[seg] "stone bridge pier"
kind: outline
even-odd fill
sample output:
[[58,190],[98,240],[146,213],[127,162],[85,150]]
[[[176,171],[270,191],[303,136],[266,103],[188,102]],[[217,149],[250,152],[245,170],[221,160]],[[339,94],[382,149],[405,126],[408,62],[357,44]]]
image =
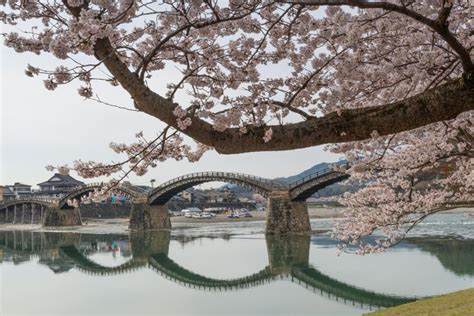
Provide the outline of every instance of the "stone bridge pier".
[[47,208],[46,208],[43,221],[43,226],[49,227],[66,226],[78,226],[82,225],[82,222],[79,208],[72,208],[74,209],[68,208],[62,209],[56,206],[52,206]]
[[[307,233],[311,231],[306,201],[297,201],[291,200],[289,191],[273,191],[268,193],[268,200],[266,222],[266,234]],[[161,204],[150,204],[146,196],[134,199],[131,211],[129,229],[134,230],[171,230],[171,225],[170,216],[166,206]]]
[[170,216],[166,206],[164,205],[151,205],[148,203],[148,199],[146,195],[134,199],[131,210],[130,215],[129,229],[134,230],[171,230],[171,225]]
[[298,233],[307,233],[311,231],[306,201],[295,201],[291,200],[289,191],[273,191],[268,194],[267,214],[266,223],[266,234],[275,234]]

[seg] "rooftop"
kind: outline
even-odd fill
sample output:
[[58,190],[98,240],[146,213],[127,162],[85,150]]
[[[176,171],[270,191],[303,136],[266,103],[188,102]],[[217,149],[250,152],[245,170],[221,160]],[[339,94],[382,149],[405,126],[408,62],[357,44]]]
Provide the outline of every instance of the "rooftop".
[[2,186],[3,190],[3,195],[6,196],[10,195],[14,195],[13,191],[7,186]]
[[6,185],[6,187],[26,187],[30,188],[32,186],[30,185],[24,184],[17,182],[16,182],[12,185]]
[[84,182],[74,179],[72,176],[68,175],[64,175],[59,173],[55,173],[50,179],[44,182],[38,184],[38,186],[47,185],[71,184],[72,184],[77,186],[84,185]]

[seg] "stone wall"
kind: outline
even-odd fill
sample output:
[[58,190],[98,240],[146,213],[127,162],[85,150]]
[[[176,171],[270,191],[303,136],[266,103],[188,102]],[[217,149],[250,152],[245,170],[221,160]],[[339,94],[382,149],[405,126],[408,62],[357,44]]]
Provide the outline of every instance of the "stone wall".
[[289,193],[286,191],[277,191],[271,193],[268,198],[266,233],[271,234],[302,233],[306,233],[311,231],[308,212],[307,209],[306,202],[302,201],[291,201],[289,198]]
[[160,205],[150,205],[143,203],[133,203],[131,212],[129,228],[132,230],[167,230],[171,229],[171,225],[169,213],[166,206]]
[[2,209],[4,210],[0,210],[0,223],[5,223],[7,222],[6,215],[6,209]]
[[98,203],[91,203],[89,204],[81,204],[79,208],[81,213],[81,218],[103,218],[107,219],[110,218],[129,217],[131,209],[131,203],[104,203],[106,204]]
[[186,208],[193,207],[197,207],[201,209],[208,208],[218,207],[219,208],[224,208],[237,209],[246,208],[251,211],[256,210],[256,204],[253,202],[200,202],[202,203],[196,202],[193,203],[189,202],[183,202],[169,201],[166,205],[170,211],[179,211]]
[[[79,208],[81,213],[81,218],[102,218],[106,219],[111,218],[129,217],[131,212],[132,207],[131,203],[92,203],[88,204],[81,204]],[[165,205],[169,211],[179,211],[186,208],[193,207],[197,207],[201,209],[214,207],[231,208],[229,209],[238,208],[246,208],[250,210],[255,210],[256,208],[255,203],[243,202],[228,202],[206,203],[177,202],[171,201]]]
[[52,227],[67,226],[78,226],[82,225],[81,216],[78,208],[72,209],[47,208],[45,213],[43,226],[48,226]]

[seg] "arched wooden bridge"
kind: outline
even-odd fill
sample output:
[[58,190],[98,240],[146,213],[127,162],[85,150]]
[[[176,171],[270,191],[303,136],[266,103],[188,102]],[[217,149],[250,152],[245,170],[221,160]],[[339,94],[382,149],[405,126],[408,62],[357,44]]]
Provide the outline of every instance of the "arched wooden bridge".
[[[344,180],[350,177],[344,172],[328,168],[309,175],[295,182],[288,184],[273,180],[246,174],[226,172],[202,172],[189,174],[172,179],[160,185],[148,193],[138,192],[131,187],[119,184],[111,188],[109,192],[119,193],[128,197],[132,204],[130,228],[141,230],[167,229],[171,227],[168,212],[165,205],[173,196],[193,186],[208,182],[224,182],[246,187],[268,198],[267,227],[267,233],[303,232],[310,230],[309,221],[305,200],[319,190],[334,183]],[[34,196],[24,199],[17,199],[0,204],[0,222],[25,222],[18,217],[25,218],[25,211],[32,223],[41,223],[47,226],[68,226],[81,224],[80,211],[73,206],[91,194],[104,188],[105,183],[93,183],[81,186],[70,192],[65,197],[54,199]],[[33,213],[37,207],[42,210],[47,209],[46,215],[42,214],[38,220]],[[16,212],[20,206],[20,212]]]

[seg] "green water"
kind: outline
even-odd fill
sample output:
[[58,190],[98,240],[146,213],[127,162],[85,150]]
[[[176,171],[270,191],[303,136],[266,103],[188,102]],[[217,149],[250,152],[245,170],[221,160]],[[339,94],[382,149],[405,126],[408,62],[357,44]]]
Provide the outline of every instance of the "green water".
[[[325,236],[266,237],[257,230],[254,222],[241,226],[242,235],[221,226],[214,235],[215,228],[193,230],[179,230],[172,233],[92,234],[17,231],[0,232],[1,315],[359,315],[367,311],[408,302],[416,298],[450,292],[474,286],[474,240],[448,234],[429,237],[428,227],[418,236],[413,236],[386,253],[362,256],[336,254],[336,242]],[[442,224],[448,228],[453,224],[452,218]],[[438,218],[431,223],[440,223]],[[221,236],[226,230],[230,234]]]

